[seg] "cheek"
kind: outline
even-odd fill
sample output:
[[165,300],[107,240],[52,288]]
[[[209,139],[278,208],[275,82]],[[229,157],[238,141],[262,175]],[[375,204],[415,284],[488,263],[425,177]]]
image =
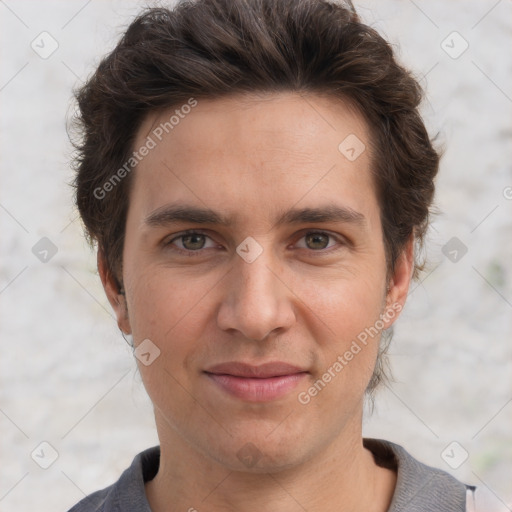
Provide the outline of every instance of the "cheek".
[[158,347],[159,355],[150,365],[143,364],[142,359],[137,361],[138,366],[146,389],[156,407],[171,408],[167,411],[170,418],[191,414],[194,408],[194,402],[189,399],[186,389],[191,389],[191,383],[197,370],[195,361],[204,349],[205,331],[205,323],[212,305],[208,303],[208,291],[213,285],[210,281],[197,277],[193,279],[184,275],[161,268],[149,267],[131,281],[129,312],[134,340],[136,345],[148,339]]
[[305,393],[312,398],[321,392],[322,398],[315,399],[316,406],[323,410],[331,407],[334,402],[339,403],[343,402],[349,408],[356,407],[369,382],[375,365],[382,328],[380,317],[385,297],[385,279],[368,271],[365,276],[357,274],[315,283],[297,279],[295,289],[302,286],[297,295],[305,298],[301,315],[306,319],[307,329],[317,329],[309,332],[314,339],[315,350],[319,356],[316,374]]
[[172,269],[149,265],[145,270],[138,272],[131,281],[129,311],[130,320],[135,344],[147,338],[157,345],[161,352],[162,360],[166,366],[181,373],[186,370],[188,363],[207,341],[205,336],[214,306],[212,299],[215,295],[215,288],[219,283],[219,275],[187,275],[186,271],[177,272]]
[[316,324],[322,327],[328,335],[319,338],[319,342],[323,339],[327,340],[338,339],[341,343],[345,343],[365,329],[372,326],[379,318],[385,298],[385,278],[370,268],[351,272],[332,272],[317,279],[308,279],[298,275],[294,279],[290,286],[304,304],[303,312],[316,320]]
[[142,336],[148,337],[151,335],[160,337],[171,329],[179,324],[181,330],[190,314],[194,314],[194,308],[199,304],[210,282],[198,276],[187,278],[185,273],[159,266],[158,265],[141,265],[136,271],[127,274],[129,275],[127,287],[130,293],[130,318],[133,330],[138,334],[137,340]]

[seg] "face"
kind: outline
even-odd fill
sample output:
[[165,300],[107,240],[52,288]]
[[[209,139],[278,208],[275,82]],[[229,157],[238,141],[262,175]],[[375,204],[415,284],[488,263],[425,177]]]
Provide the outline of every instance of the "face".
[[[371,175],[368,131],[362,117],[338,99],[282,93],[265,96],[235,96],[218,100],[201,100],[162,136],[158,130],[175,113],[175,108],[148,117],[140,128],[134,148],[147,144],[149,135],[156,143],[134,170],[123,257],[123,279],[127,300],[120,299],[100,259],[100,273],[122,330],[131,334],[144,355],[138,363],[145,387],[154,405],[159,436],[177,436],[208,459],[231,469],[263,470],[299,464],[339,439],[360,435],[363,395],[373,372],[381,330],[394,322],[405,299],[411,272],[411,245],[399,258],[394,276],[387,276],[380,212]],[[368,148],[355,158],[362,146],[353,151],[339,143],[354,135]]]

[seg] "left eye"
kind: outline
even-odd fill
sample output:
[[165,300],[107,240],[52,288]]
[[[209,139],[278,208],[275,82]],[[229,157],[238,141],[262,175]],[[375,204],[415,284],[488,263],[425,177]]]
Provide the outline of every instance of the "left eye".
[[304,241],[304,245],[297,244],[298,247],[303,248],[316,250],[320,250],[329,248],[335,245],[335,241],[329,246],[329,240],[335,238],[331,235],[323,232],[310,232],[303,236],[299,241]]

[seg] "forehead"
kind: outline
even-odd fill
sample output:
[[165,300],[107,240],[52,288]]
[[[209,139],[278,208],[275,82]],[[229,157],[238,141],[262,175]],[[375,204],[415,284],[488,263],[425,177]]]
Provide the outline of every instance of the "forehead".
[[136,202],[146,214],[170,201],[191,202],[214,207],[223,206],[227,210],[236,204],[255,212],[272,209],[274,205],[300,201],[302,206],[314,206],[320,197],[331,203],[337,198],[345,199],[346,206],[353,208],[373,194],[373,181],[370,174],[370,142],[366,124],[362,116],[347,103],[330,97],[292,93],[274,93],[231,96],[218,99],[197,99],[148,115],[137,132],[135,149],[148,145],[153,147],[136,166],[132,201]]
[[[174,151],[178,151],[184,142],[188,150],[191,143],[198,151],[221,150],[225,142],[228,147],[239,146],[256,150],[286,148],[300,140],[305,150],[314,149],[305,144],[307,139],[320,150],[329,147],[336,149],[340,140],[349,135],[358,135],[361,140],[368,140],[367,126],[363,118],[351,102],[325,95],[288,92],[280,93],[254,93],[240,94],[214,99],[189,99],[166,109],[150,113],[142,123],[137,133],[136,146],[143,144],[146,137],[152,137],[159,148],[169,143],[174,145]],[[319,145],[319,137],[324,138],[324,144]],[[301,148],[295,144],[295,149],[299,155]]]

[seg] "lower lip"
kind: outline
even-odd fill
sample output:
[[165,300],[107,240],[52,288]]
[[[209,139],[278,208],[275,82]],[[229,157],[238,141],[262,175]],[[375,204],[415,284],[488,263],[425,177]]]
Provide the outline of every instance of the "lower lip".
[[306,372],[282,376],[266,378],[254,378],[236,377],[232,375],[205,373],[211,380],[226,392],[245,401],[258,402],[264,402],[274,400],[283,397],[296,387],[301,380],[308,374]]

